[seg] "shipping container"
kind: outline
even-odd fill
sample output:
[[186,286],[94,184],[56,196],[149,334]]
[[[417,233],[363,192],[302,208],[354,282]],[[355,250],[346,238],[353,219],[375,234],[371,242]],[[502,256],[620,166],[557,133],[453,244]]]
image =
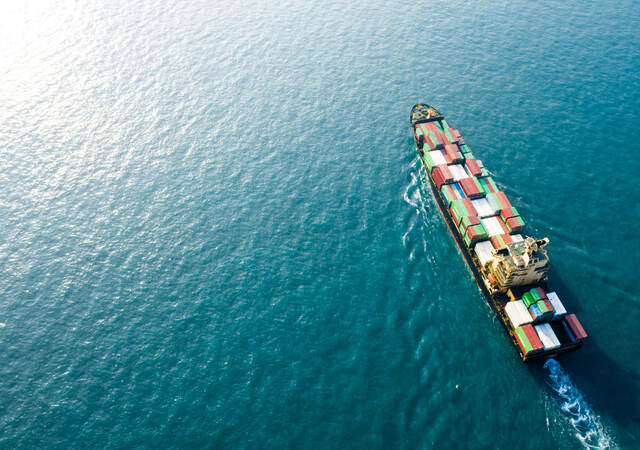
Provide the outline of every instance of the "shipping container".
[[559,298],[555,292],[550,292],[546,294],[546,295],[554,310],[554,317],[557,318],[562,317],[567,314],[567,312],[564,306]]
[[525,305],[528,308],[533,304],[535,303],[535,299],[533,297],[530,292],[526,292],[522,295],[522,299],[525,304]]
[[477,184],[475,177],[473,178],[465,178],[460,180],[459,183],[462,189],[466,196],[472,199],[482,197],[485,195],[481,189]]
[[460,182],[461,180],[469,177],[469,176],[464,169],[464,167],[460,164],[452,164],[454,165],[449,165],[448,167],[453,177],[456,182]]
[[455,144],[445,144],[444,147],[445,159],[447,159],[448,164],[454,164],[458,163],[462,161],[462,156],[457,145]]
[[588,337],[585,331],[575,315],[576,314],[567,314],[562,320],[566,323],[570,330],[576,341],[580,341]]
[[477,256],[481,266],[483,266],[494,257],[493,253],[494,249],[490,241],[484,241],[478,242],[475,246],[474,251]]
[[[543,318],[543,314],[542,313],[539,309],[536,303],[532,303],[528,308],[530,312],[533,319],[533,322],[536,323],[540,322]],[[524,295],[523,298],[524,300]]]
[[472,203],[474,207],[477,212],[479,217],[489,217],[494,215],[494,213],[488,202],[485,198],[480,198],[478,199],[472,199]]
[[508,245],[514,242],[511,236],[507,234],[502,234],[498,235],[495,235],[490,237],[490,241],[492,244],[495,250],[499,250],[504,248]]
[[507,230],[508,228],[509,233],[513,234],[518,233],[522,231],[524,227],[524,222],[520,216],[516,216],[518,217],[512,217],[508,219],[507,218],[506,224]]
[[428,152],[428,154],[433,161],[435,165],[435,166],[446,165],[447,163],[443,153],[439,150],[435,150]]
[[450,185],[443,185],[441,188],[441,193],[444,199],[447,206],[448,207],[453,200],[457,200],[461,198],[458,192],[455,188],[454,189],[452,184]]
[[554,350],[560,347],[560,343],[554,332],[551,327],[548,323],[542,323],[544,324],[535,325],[534,328],[540,341],[542,344],[545,351],[550,350]]
[[[530,313],[521,300],[508,302],[505,306],[505,311],[511,323],[513,328],[515,329],[522,325],[531,323],[532,319]],[[485,242],[481,242],[476,245],[476,249],[482,244]]]
[[500,219],[497,217],[489,217],[487,218],[481,218],[481,222],[487,231],[487,232],[490,237],[493,236],[505,234],[505,231],[503,227],[500,223]]
[[471,158],[466,158],[465,163],[466,167],[470,174],[476,177],[478,177],[482,175],[482,171],[478,164],[476,160]]

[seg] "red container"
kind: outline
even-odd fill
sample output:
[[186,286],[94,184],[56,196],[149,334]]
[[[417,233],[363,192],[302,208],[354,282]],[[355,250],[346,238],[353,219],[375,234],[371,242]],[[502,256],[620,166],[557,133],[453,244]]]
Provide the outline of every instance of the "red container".
[[577,341],[584,340],[587,336],[585,331],[575,315],[576,314],[569,314],[563,319],[569,328],[571,332]]
[[500,215],[506,220],[510,218],[515,217],[518,215],[514,213],[511,207],[510,207],[508,208],[507,208],[500,210]]
[[444,177],[446,183],[451,183],[454,179],[454,178],[452,174],[447,165],[440,165],[436,168],[440,168],[441,172]]
[[543,301],[548,311],[554,311],[554,309],[550,302],[545,298],[544,297]]
[[461,135],[458,130],[450,128],[449,127],[449,131],[455,141],[459,141],[461,139]]
[[539,287],[536,288],[536,289],[542,300],[543,299],[547,299],[546,293],[545,292],[543,288]]
[[[514,242],[509,234],[501,234],[503,235],[499,235],[493,236],[490,239],[490,240],[494,248],[494,249],[498,250],[502,248],[502,241],[506,246]],[[502,240],[499,239],[501,238]]]
[[503,207],[504,208],[511,208],[512,206],[504,193],[505,192],[500,191],[495,194]]
[[503,230],[503,234],[510,234],[509,230],[503,220],[498,216],[496,216],[496,218]]
[[478,189],[474,181],[474,179],[470,178],[464,178],[459,181],[460,186],[467,197],[472,198],[479,197],[483,196],[483,192]]
[[416,128],[419,128],[422,132],[422,133],[425,137],[424,141],[430,150],[435,150],[436,146],[426,132],[430,130],[430,128],[425,123],[421,123],[416,125]]
[[433,122],[429,122],[425,124],[427,129],[432,132],[435,136],[435,137],[438,142],[438,146],[442,147],[443,146],[444,146],[446,142],[448,142],[445,138],[443,134]]
[[521,232],[523,228],[519,221],[518,221],[517,217],[512,217],[508,219],[507,218],[507,223],[510,229],[515,232]]
[[482,171],[475,159],[466,159],[465,164],[470,173],[474,176],[478,177],[482,175]]
[[471,226],[469,227],[468,227],[465,233],[470,240],[472,242],[476,242],[479,235],[477,234],[475,229]]
[[469,198],[464,198],[466,199],[462,199],[462,201],[467,211],[469,216],[476,216],[478,215],[476,210],[471,201]]
[[534,351],[542,350],[543,346],[536,333],[532,325],[529,324],[521,326],[524,332],[532,346]]
[[445,158],[446,158],[448,164],[450,164],[458,162],[461,160],[460,155],[458,152],[458,146],[454,144],[445,144],[444,147]]
[[469,216],[469,218],[470,226],[479,225],[480,223],[480,221],[477,216]]
[[446,180],[444,175],[442,173],[441,167],[439,166],[433,169],[431,174],[434,181],[438,189],[440,189],[443,184],[445,184]]
[[521,350],[522,354],[525,354],[525,356],[527,352],[525,348],[520,339],[520,336],[516,334],[515,333],[516,340]]

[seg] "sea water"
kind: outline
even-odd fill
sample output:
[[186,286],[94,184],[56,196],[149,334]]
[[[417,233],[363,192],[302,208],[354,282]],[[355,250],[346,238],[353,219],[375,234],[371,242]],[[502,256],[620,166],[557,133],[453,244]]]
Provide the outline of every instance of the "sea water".
[[[639,222],[640,8],[632,1],[361,2],[310,1],[160,2],[35,2],[0,5],[0,412],[1,448],[191,447],[236,448],[523,448],[638,447],[640,441],[639,276]],[[591,337],[579,351],[545,364],[523,364],[481,295],[438,212],[408,136],[408,112],[417,101],[434,104],[461,133],[526,220],[527,234],[550,238],[551,283],[570,311],[576,312]]]

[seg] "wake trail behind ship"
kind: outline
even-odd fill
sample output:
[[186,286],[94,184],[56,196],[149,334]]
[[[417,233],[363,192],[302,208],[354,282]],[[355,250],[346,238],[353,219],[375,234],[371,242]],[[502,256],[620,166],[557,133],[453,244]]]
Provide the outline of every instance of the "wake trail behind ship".
[[603,426],[599,419],[580,391],[572,381],[569,375],[558,361],[549,358],[543,365],[548,386],[552,389],[554,402],[559,406],[563,414],[569,421],[575,431],[575,435],[585,448],[603,449],[618,448],[605,431]]

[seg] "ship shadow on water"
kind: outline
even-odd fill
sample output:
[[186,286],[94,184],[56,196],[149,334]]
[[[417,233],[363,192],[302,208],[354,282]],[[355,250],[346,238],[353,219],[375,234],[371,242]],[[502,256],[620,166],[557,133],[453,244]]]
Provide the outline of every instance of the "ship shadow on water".
[[635,432],[627,436],[636,441],[640,438],[638,431],[638,424],[640,424],[640,375],[623,367],[609,356],[606,351],[593,340],[589,340],[583,345],[582,349],[561,359],[561,362],[570,372],[576,383],[583,392],[597,414],[605,415],[613,419],[628,433]]

